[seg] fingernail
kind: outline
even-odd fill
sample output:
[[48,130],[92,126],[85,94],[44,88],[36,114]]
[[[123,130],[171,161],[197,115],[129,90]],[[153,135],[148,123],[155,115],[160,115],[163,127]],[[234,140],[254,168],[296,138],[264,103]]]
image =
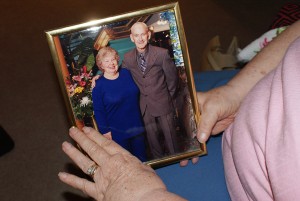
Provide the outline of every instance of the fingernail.
[[77,128],[74,126],[72,126],[69,130],[69,132],[74,132]]
[[69,130],[69,134],[72,136],[77,133],[78,130],[79,129],[74,126],[72,126]]
[[65,178],[67,177],[67,174],[63,172],[59,172],[58,175],[59,177],[64,179]]
[[68,142],[63,142],[63,144],[62,144],[64,148],[67,148],[68,149],[72,147],[72,145]]
[[204,143],[206,139],[206,133],[202,132],[201,134],[200,132],[200,135],[198,139],[199,142]]
[[195,157],[197,158],[192,158],[192,163],[195,164],[199,161],[199,157]]
[[90,132],[91,130],[91,128],[89,127],[83,127],[82,130],[86,133]]

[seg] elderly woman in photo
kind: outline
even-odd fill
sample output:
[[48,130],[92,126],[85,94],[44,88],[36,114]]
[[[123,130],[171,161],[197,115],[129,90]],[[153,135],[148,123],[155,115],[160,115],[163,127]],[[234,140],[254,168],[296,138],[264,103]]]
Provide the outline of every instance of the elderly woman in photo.
[[145,131],[139,107],[139,90],[134,81],[129,71],[118,66],[119,56],[115,49],[109,47],[105,47],[100,49],[96,57],[97,66],[103,71],[103,76],[96,80],[96,85],[92,92],[93,104],[96,122],[100,132],[105,138],[113,140],[126,149],[142,161],[146,161],[146,154],[144,133]]

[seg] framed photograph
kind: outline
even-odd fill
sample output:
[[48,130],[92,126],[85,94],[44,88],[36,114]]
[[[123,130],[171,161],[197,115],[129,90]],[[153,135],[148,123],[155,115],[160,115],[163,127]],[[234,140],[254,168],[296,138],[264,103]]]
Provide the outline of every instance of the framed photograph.
[[[200,117],[193,77],[183,25],[178,2],[148,8],[119,15],[47,31],[46,34],[62,93],[71,123],[80,129],[84,126],[93,127],[106,137],[115,141],[147,164],[153,167],[159,167],[186,159],[206,154],[206,145],[198,142],[195,136]],[[144,53],[143,60],[139,56],[140,52]],[[110,68],[116,69],[110,72]]]

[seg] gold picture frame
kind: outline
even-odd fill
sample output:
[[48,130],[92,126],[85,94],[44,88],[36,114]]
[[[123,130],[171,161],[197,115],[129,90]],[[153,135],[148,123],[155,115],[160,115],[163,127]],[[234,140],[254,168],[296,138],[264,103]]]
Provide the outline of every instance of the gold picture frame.
[[[174,120],[176,128],[176,142],[178,146],[176,153],[170,153],[166,152],[163,157],[158,158],[148,157],[145,163],[154,167],[159,167],[186,159],[206,154],[206,144],[199,143],[195,136],[200,117],[193,77],[183,25],[178,2],[157,6],[88,22],[56,29],[45,32],[50,49],[58,79],[66,105],[68,116],[72,125],[81,128],[84,126],[90,126],[98,129],[94,116],[91,93],[91,80],[98,70],[95,63],[95,54],[101,47],[110,46],[117,50],[122,60],[125,53],[134,48],[134,44],[130,40],[130,28],[136,22],[143,22],[148,25],[152,37],[149,43],[155,46],[159,46],[169,50],[171,57],[175,63],[178,74],[178,87],[174,105],[175,111]],[[151,152],[145,140],[147,152]],[[164,147],[164,141],[160,142]]]

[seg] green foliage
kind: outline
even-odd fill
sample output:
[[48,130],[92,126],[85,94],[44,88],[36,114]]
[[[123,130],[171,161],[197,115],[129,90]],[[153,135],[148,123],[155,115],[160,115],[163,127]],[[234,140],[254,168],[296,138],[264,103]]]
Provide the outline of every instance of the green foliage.
[[[71,53],[73,58],[78,57],[77,61],[75,64],[75,68],[77,69],[81,69],[86,63],[88,59],[89,58],[94,57],[93,54],[94,49],[93,44],[94,46],[94,41],[92,38],[88,37],[83,40],[82,41]],[[90,58],[88,69],[89,69],[90,66],[92,66],[91,68],[93,67],[94,64],[92,65],[91,60]],[[94,61],[95,63],[95,60]]]

